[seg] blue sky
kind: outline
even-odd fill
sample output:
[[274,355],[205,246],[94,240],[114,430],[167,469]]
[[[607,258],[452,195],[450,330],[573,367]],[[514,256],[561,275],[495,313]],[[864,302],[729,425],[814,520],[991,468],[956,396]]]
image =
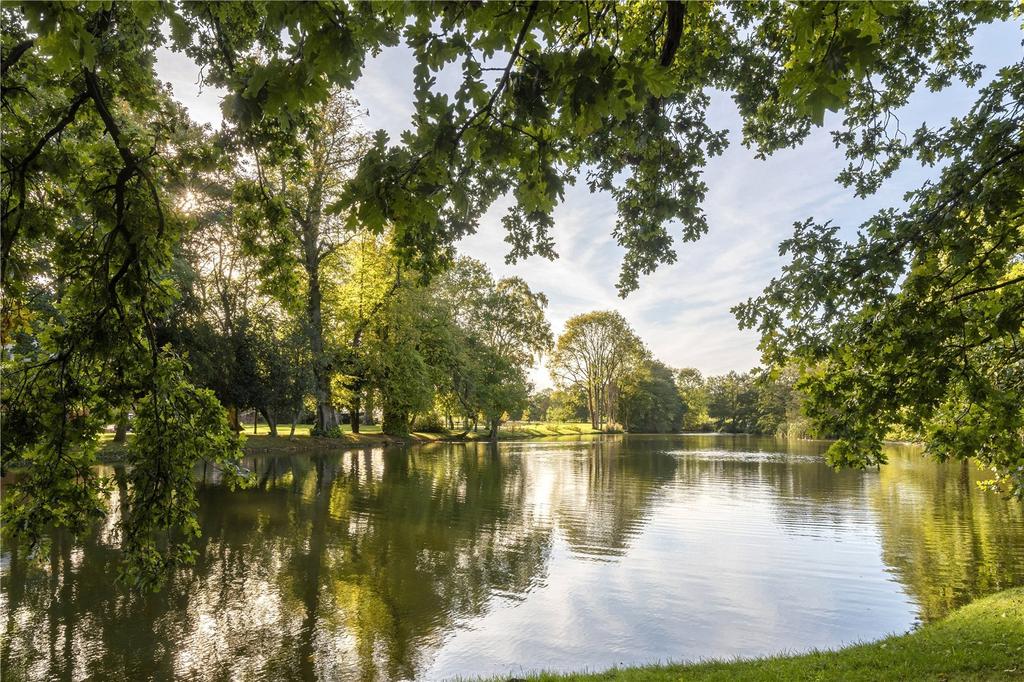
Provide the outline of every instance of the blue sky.
[[[460,252],[486,262],[497,277],[517,275],[549,297],[548,315],[556,335],[570,316],[595,309],[616,309],[624,315],[657,358],[674,367],[695,367],[707,374],[746,370],[758,364],[757,334],[738,329],[729,307],[757,294],[782,267],[777,245],[791,234],[793,222],[811,217],[832,220],[849,232],[880,208],[901,205],[902,195],[935,173],[909,163],[874,196],[861,201],[834,181],[845,164],[841,151],[834,148],[829,132],[838,117],[826,118],[825,128],[815,130],[800,148],[779,152],[762,162],[740,144],[740,120],[727,96],[715,96],[710,111],[712,126],[730,130],[730,147],[723,156],[713,159],[704,172],[709,191],[704,205],[710,233],[697,243],[677,245],[678,262],[642,279],[638,290],[623,301],[614,289],[623,252],[611,236],[615,221],[615,204],[607,194],[591,194],[583,183],[568,189],[564,203],[556,209],[554,238],[560,258],[551,262],[537,256],[508,266],[503,260],[508,250],[500,220],[509,202],[500,199],[482,220],[478,233],[459,242]],[[394,140],[409,123],[412,111],[412,59],[405,47],[395,47],[370,60],[354,93],[368,112],[367,127],[386,130]],[[220,127],[220,91],[197,87],[198,69],[185,56],[160,49],[157,70],[196,120]],[[957,85],[939,93],[920,92],[900,115],[904,131],[911,131],[924,121],[936,126],[966,112],[974,101],[974,91]],[[997,68],[1022,58],[1024,31],[1019,23],[981,27],[974,40],[976,61],[988,67],[980,83],[985,84]],[[551,384],[542,365],[533,371],[533,380],[540,388]]]

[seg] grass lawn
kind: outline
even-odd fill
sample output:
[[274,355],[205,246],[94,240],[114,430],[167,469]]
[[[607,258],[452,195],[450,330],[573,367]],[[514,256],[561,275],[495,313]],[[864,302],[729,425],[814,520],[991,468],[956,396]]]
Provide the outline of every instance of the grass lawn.
[[[412,432],[407,440],[382,434],[380,425],[362,425],[359,434],[352,434],[350,425],[341,425],[342,434],[340,438],[310,438],[311,424],[296,425],[295,437],[289,438],[290,424],[279,425],[277,438],[270,437],[268,427],[260,422],[257,427],[255,436],[250,423],[245,430],[246,437],[245,450],[252,454],[296,453],[335,448],[346,445],[363,445],[370,446],[404,442],[487,441],[488,431],[483,428],[476,432],[471,431],[464,435],[460,429],[436,433]],[[591,428],[590,423],[532,423],[518,422],[504,425],[499,432],[499,440],[562,437],[575,437],[602,433]]]
[[[245,424],[243,432],[246,436],[245,450],[251,453],[295,453],[309,450],[328,449],[343,445],[381,445],[404,441],[399,438],[382,434],[380,425],[362,425],[359,434],[352,434],[350,425],[341,425],[342,438],[310,438],[311,424],[297,424],[294,437],[290,437],[291,423],[278,425],[278,438],[271,438],[268,425],[260,422],[254,431],[251,423]],[[581,435],[595,435],[603,432],[591,428],[590,423],[560,422],[511,422],[503,425],[499,432],[499,440],[563,437],[577,437]],[[487,441],[488,431],[481,427],[480,431],[463,434],[461,429],[436,433],[412,432],[407,440],[415,442],[470,441]],[[105,432],[100,435],[100,440],[104,445],[104,459],[118,459],[122,454],[122,446],[113,444],[113,432]],[[127,437],[130,443],[132,436],[130,432]]]
[[[503,440],[568,436],[591,435],[601,434],[602,431],[593,429],[589,423],[561,422],[510,422],[502,425],[499,429],[499,440]],[[487,429],[482,427],[476,432],[471,431],[463,437],[461,429],[437,433],[415,432],[412,435],[419,439],[432,441],[453,439],[470,441],[479,440],[487,440],[489,433]]]
[[[603,431],[593,429],[588,422],[510,422],[502,425],[499,431],[499,439],[587,435],[599,434]],[[409,434],[416,439],[431,441],[454,439],[462,435],[461,428],[442,432],[413,432]],[[381,425],[361,425],[359,434],[352,434],[350,424],[344,424],[340,426],[343,436],[347,435],[355,439],[362,435],[381,435]],[[259,422],[254,433],[252,423],[244,424],[243,433],[250,438],[270,435],[269,425]],[[478,432],[471,431],[459,440],[486,440],[489,432],[482,426]],[[296,424],[294,437],[309,437],[312,424]],[[278,425],[278,437],[288,437],[291,432],[291,423]],[[101,435],[101,441],[110,441],[113,437],[113,433],[105,433]]]
[[815,652],[803,655],[723,662],[710,662],[615,669],[604,672],[559,675],[542,673],[528,679],[558,681],[634,680],[655,681],[814,680],[870,681],[967,680],[1024,680],[1024,588],[1015,588],[981,599],[954,612],[945,619],[927,625],[911,633],[834,651]]

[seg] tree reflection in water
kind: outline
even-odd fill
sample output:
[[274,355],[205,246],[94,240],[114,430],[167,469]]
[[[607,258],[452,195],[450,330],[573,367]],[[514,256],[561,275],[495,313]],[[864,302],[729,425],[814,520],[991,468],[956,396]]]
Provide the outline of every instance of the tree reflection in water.
[[[123,470],[109,468],[118,485],[111,503],[116,513],[80,544],[56,533],[47,562],[39,567],[13,549],[4,555],[2,663],[6,679],[81,679],[87,677],[137,679],[413,679],[429,668],[432,657],[458,632],[479,623],[497,601],[514,604],[565,576],[550,576],[553,548],[560,537],[576,562],[619,562],[629,555],[654,522],[678,512],[683,522],[658,530],[666,543],[688,532],[686,515],[721,513],[721,529],[730,530],[727,510],[763,502],[772,528],[796,535],[811,533],[827,540],[857,526],[880,538],[882,558],[927,619],[936,617],[975,596],[1024,582],[1024,524],[1019,507],[976,490],[974,471],[922,462],[919,453],[893,450],[893,463],[878,472],[832,472],[820,462],[822,443],[780,444],[769,439],[705,437],[666,438],[616,437],[568,443],[520,443],[500,446],[441,444],[410,449],[352,451],[316,456],[257,457],[246,462],[259,476],[256,488],[232,493],[219,486],[215,471],[201,471],[199,560],[193,569],[177,573],[159,594],[133,594],[112,583],[117,561],[116,510],[125,493]],[[687,588],[668,575],[655,588],[666,593]],[[729,628],[729,613],[701,615]],[[638,604],[652,595],[634,595]]]

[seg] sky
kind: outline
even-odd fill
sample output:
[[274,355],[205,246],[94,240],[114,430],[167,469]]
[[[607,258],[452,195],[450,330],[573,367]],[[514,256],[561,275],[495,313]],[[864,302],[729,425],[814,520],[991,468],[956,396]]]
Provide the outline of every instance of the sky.
[[[760,160],[740,144],[740,119],[727,95],[715,94],[708,114],[712,127],[730,130],[728,151],[710,161],[703,175],[709,190],[703,205],[710,231],[697,243],[677,243],[677,262],[641,279],[639,289],[622,300],[615,289],[623,253],[612,236],[616,216],[614,200],[606,193],[591,194],[583,182],[567,189],[565,199],[555,212],[554,238],[559,259],[551,261],[536,256],[510,265],[504,261],[508,249],[500,219],[510,203],[500,199],[483,218],[477,232],[458,243],[459,252],[485,262],[497,278],[516,275],[549,298],[548,318],[557,337],[568,317],[593,310],[616,310],[623,314],[656,358],[673,367],[695,367],[706,375],[747,370],[759,364],[756,332],[739,329],[729,308],[759,293],[786,262],[778,253],[778,244],[791,235],[794,221],[832,219],[847,234],[880,209],[901,205],[903,194],[934,175],[936,171],[907,163],[876,195],[860,200],[834,180],[845,165],[842,151],[834,148],[829,132],[840,120],[832,115],[798,148],[774,153],[768,160]],[[411,52],[398,45],[369,60],[354,95],[366,110],[369,130],[384,129],[394,141],[409,124],[413,109]],[[199,85],[199,69],[186,56],[160,48],[156,71],[198,122],[221,126],[220,91]],[[976,92],[958,84],[939,93],[919,92],[899,115],[904,131],[912,131],[923,122],[938,126],[969,111]],[[987,83],[997,69],[1022,58],[1024,31],[1019,22],[982,26],[973,40],[976,61],[987,67],[979,85]],[[538,389],[552,384],[542,361],[530,375]]]

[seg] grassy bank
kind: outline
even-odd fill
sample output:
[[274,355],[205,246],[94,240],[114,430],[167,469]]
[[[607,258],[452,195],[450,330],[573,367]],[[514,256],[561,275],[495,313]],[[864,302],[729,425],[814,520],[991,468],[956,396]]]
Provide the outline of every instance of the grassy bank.
[[[341,445],[353,445],[376,446],[406,442],[419,443],[442,442],[464,442],[487,441],[488,433],[485,429],[464,433],[460,430],[436,432],[411,432],[407,438],[384,435],[378,425],[362,425],[359,434],[353,434],[349,425],[343,425],[339,438],[318,438],[310,436],[310,425],[297,425],[294,437],[289,437],[290,425],[279,429],[278,437],[270,437],[268,428],[262,424],[257,426],[255,436],[251,426],[246,430],[247,438],[245,446],[246,451],[252,453],[283,452],[297,452],[323,448],[335,448]],[[499,440],[503,441],[520,439],[590,435],[602,433],[591,428],[588,423],[516,423],[503,426],[499,431]]]
[[862,681],[953,680],[1024,680],[1024,588],[1015,588],[981,599],[957,610],[943,620],[929,624],[909,634],[889,637],[877,642],[848,647],[837,651],[814,652],[809,654],[727,662],[711,662],[615,669],[606,672],[562,675],[540,674],[530,678],[536,680],[603,680],[642,681],[825,680]]
[[[259,423],[254,431],[251,424],[247,425],[243,432],[246,436],[245,450],[252,454],[281,453],[296,453],[314,450],[331,449],[346,445],[373,446],[411,442],[465,442],[486,441],[489,435],[486,429],[464,433],[460,430],[436,432],[411,432],[407,439],[383,434],[379,425],[362,425],[359,434],[352,433],[350,425],[342,425],[340,438],[323,438],[310,436],[311,424],[298,424],[292,436],[290,423],[279,426],[277,437],[271,437],[267,424]],[[601,431],[592,429],[589,423],[549,422],[517,422],[503,425],[499,432],[499,441],[536,438],[572,437],[601,434]],[[117,460],[123,453],[123,447],[112,443],[113,433],[103,433],[100,439],[105,442],[102,458],[108,460]]]

